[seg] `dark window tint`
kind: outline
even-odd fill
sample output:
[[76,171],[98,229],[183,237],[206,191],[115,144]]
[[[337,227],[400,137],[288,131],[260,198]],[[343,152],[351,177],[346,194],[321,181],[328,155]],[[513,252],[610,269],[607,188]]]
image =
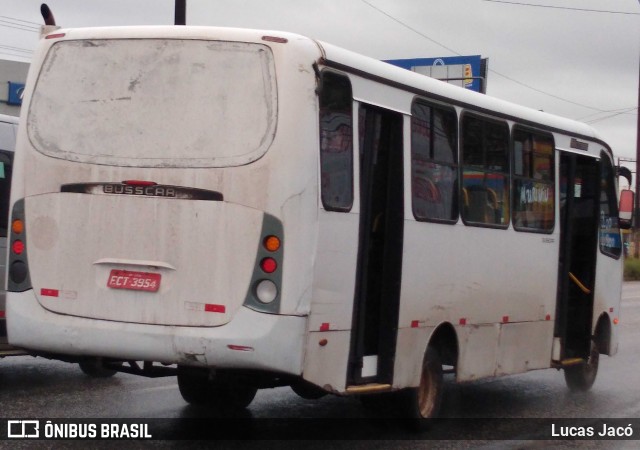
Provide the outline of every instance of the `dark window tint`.
[[13,153],[5,151],[0,151],[0,237],[7,237],[7,231],[9,215],[10,189],[11,185]]
[[467,224],[507,227],[509,219],[509,167],[508,156],[509,130],[506,123],[478,117],[471,115],[464,115],[462,121],[462,153],[463,175],[462,186],[463,218]]
[[458,215],[457,127],[457,117],[454,110],[436,107],[416,101],[412,108],[411,133],[411,165],[412,205],[414,216],[419,220],[425,220],[447,222],[456,222]]
[[622,248],[618,217],[618,210],[614,172],[610,159],[605,153],[601,153],[601,164],[600,181],[601,185],[600,194],[600,219],[599,234],[600,248],[601,252],[614,258],[619,258],[622,252]]
[[553,230],[554,224],[555,206],[554,195],[555,191],[554,182],[554,143],[551,136],[516,129],[514,133],[513,146],[513,220],[514,228],[521,231],[528,231],[549,232]]
[[350,211],[353,201],[353,153],[352,98],[350,80],[346,77],[325,71],[322,75],[322,87],[320,97],[320,152],[321,174],[321,197],[324,208],[328,210],[339,211]]

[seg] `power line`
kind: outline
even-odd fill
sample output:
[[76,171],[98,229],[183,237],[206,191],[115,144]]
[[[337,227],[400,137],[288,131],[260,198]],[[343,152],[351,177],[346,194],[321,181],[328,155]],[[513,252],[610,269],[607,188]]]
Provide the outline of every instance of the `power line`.
[[[490,72],[526,88],[559,100],[578,106],[600,112],[609,112],[605,110],[573,101],[542,90],[515,79],[492,69],[489,69]],[[404,27],[423,37],[450,52],[458,56],[462,56],[462,54],[452,49],[421,32],[412,27],[383,10],[373,5],[368,0],[361,0],[362,2]]]
[[18,47],[16,47],[0,44],[0,49],[8,50],[10,51],[27,53],[32,54],[33,52],[33,50],[26,49]]
[[7,19],[13,21],[22,22],[26,24],[31,24],[35,25],[39,27],[41,24],[41,23],[29,21],[21,19],[11,17],[7,16],[0,15],[0,18],[3,19]]
[[586,123],[591,124],[605,120],[624,114],[630,114],[632,110],[636,110],[639,108],[635,107],[624,111],[617,112],[603,117],[586,121]]
[[0,19],[0,26],[4,27],[9,28],[25,31],[35,32],[39,32],[39,28],[37,28],[12,22]]
[[601,10],[590,9],[582,8],[569,7],[546,5],[535,4],[498,0],[483,0],[481,1],[489,2],[506,4],[518,6],[536,7],[543,8],[556,9],[576,11],[584,12],[601,13],[611,14],[630,15],[640,15],[640,13],[628,12],[623,11]]

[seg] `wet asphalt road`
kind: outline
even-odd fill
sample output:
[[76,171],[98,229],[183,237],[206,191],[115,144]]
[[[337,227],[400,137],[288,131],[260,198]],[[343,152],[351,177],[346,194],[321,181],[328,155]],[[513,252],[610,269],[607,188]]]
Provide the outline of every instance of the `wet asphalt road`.
[[[290,427],[303,427],[305,431],[292,437],[314,438],[304,446],[317,448],[334,447],[341,443],[334,441],[329,445],[318,439],[326,431],[339,438],[377,437],[384,440],[340,442],[351,448],[469,448],[473,447],[502,448],[640,448],[640,441],[617,441],[527,440],[545,438],[550,434],[549,423],[532,420],[548,418],[635,419],[635,439],[640,438],[640,282],[624,284],[619,353],[614,358],[602,357],[598,377],[592,390],[585,393],[570,393],[566,387],[562,373],[552,369],[458,385],[451,382],[447,384],[442,414],[446,418],[468,418],[473,420],[446,420],[425,434],[417,434],[402,425],[380,421],[356,399],[328,396],[316,401],[301,399],[287,387],[260,391],[243,417],[253,419],[263,427],[273,424]],[[188,405],[181,397],[174,377],[150,379],[122,373],[107,379],[90,379],[73,364],[25,356],[0,359],[0,416],[5,419],[30,418],[112,418],[149,419],[168,418],[167,426],[179,427],[191,420],[200,423],[217,422],[220,418],[219,414]],[[227,441],[214,444],[216,448],[247,447],[252,443]],[[154,446],[182,446],[184,441],[153,441]],[[145,447],[153,443],[137,441],[129,444],[135,447]],[[284,418],[310,418],[301,422],[287,422]],[[277,441],[268,441],[268,448],[277,446]],[[51,448],[45,441],[38,441],[43,448]],[[7,441],[0,441],[0,448],[6,447]],[[492,440],[496,435],[507,440]],[[429,437],[437,437],[444,440],[433,441]]]

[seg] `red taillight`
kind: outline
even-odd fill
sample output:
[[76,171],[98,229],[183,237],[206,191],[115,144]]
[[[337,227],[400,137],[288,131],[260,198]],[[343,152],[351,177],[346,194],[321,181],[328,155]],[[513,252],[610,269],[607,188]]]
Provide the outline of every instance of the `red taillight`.
[[25,247],[24,243],[20,240],[15,240],[12,244],[12,249],[13,253],[17,255],[21,255],[24,251]]
[[268,257],[262,260],[260,264],[261,269],[266,273],[274,273],[277,268],[277,263],[275,259]]

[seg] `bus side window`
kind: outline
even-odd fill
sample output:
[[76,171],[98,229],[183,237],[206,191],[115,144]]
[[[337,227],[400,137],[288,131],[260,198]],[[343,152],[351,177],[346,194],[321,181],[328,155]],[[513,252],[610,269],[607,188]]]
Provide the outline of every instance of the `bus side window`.
[[13,154],[14,153],[0,150],[0,237],[8,237],[7,229],[9,217],[9,208],[12,167]]
[[321,74],[320,109],[320,144],[321,196],[322,204],[326,210],[347,212],[351,209],[353,202],[353,115],[352,110],[353,106],[351,84],[347,77],[326,71]]
[[455,223],[458,217],[457,119],[455,110],[442,107],[437,107],[418,101],[412,105],[411,133],[411,168],[412,190],[412,206],[414,217],[418,220]]
[[504,122],[482,118],[469,114],[464,114],[462,121],[462,188],[463,208],[462,215],[463,219],[468,225],[500,227],[507,228],[509,221],[509,157],[508,153],[509,133],[508,125]]
[[620,257],[622,253],[622,246],[619,223],[619,217],[616,192],[615,173],[608,155],[604,152],[601,153],[600,172],[600,222],[599,231],[600,251],[606,255],[616,259]]
[[554,181],[554,145],[553,138],[549,135],[543,135],[525,130],[515,129],[513,136],[513,219],[514,229],[519,231],[542,232],[550,233],[554,227],[555,207],[554,194],[555,190]]

